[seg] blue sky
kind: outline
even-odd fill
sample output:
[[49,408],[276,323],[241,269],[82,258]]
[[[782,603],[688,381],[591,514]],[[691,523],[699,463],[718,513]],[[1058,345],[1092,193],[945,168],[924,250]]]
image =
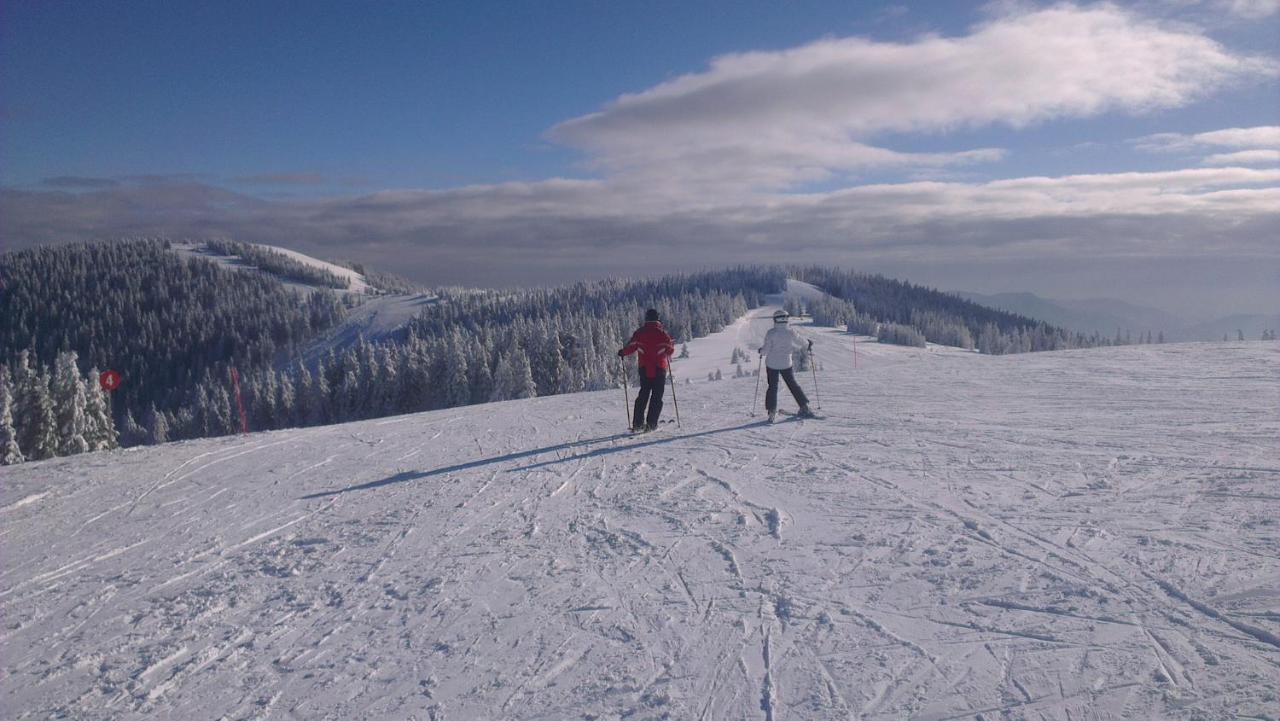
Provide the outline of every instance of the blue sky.
[[[3,84],[6,114],[4,183],[29,185],[54,176],[115,176],[192,173],[225,182],[238,177],[315,173],[375,188],[450,186],[518,179],[530,180],[574,172],[575,153],[542,140],[542,133],[559,121],[595,110],[621,93],[641,89],[704,66],[710,57],[737,50],[786,48],[827,35],[863,32],[899,36],[913,23],[882,8],[841,2],[631,3],[377,3],[334,3],[14,2],[5,9]],[[935,15],[931,10],[930,23],[962,24],[971,13]]]
[[[527,283],[727,262],[802,259],[894,272],[941,287],[1086,295],[1103,293],[1140,267],[1181,268],[1173,275],[1241,278],[1228,292],[1204,283],[1184,305],[1258,309],[1280,301],[1276,250],[1259,237],[1275,229],[1280,88],[1274,40],[1280,33],[1277,0],[1149,0],[1128,4],[995,2],[338,3],[10,2],[0,6],[0,194],[0,239],[9,247],[131,233],[224,234],[380,263],[428,282]],[[1172,307],[1179,302],[1155,281],[1126,298]],[[665,261],[634,261],[636,243],[663,249]],[[1052,190],[1026,180],[1054,178]]]

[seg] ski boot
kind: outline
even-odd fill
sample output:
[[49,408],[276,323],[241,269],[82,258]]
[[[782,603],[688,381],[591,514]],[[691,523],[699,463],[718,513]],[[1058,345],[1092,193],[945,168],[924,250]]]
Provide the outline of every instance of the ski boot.
[[768,423],[773,424],[776,422],[777,412],[776,410],[769,410],[768,413]]
[[808,405],[802,405],[797,412],[797,417],[802,419],[809,418],[809,419],[816,418],[816,416],[809,407]]

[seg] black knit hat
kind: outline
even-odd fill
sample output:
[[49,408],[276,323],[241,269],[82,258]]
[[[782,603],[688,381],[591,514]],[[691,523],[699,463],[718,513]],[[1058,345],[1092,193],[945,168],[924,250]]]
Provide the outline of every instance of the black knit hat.
[[651,308],[646,310],[645,315],[645,322],[651,322],[658,321],[659,317],[658,310]]

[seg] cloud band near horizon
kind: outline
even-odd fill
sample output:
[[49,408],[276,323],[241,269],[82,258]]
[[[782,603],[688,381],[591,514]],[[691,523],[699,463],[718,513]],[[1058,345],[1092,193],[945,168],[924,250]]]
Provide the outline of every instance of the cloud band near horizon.
[[[843,176],[875,167],[928,171],[957,164],[976,166],[1005,156],[1000,147],[921,153],[876,146],[886,136],[995,125],[1008,128],[1108,113],[1149,113],[1194,102],[1225,86],[1276,77],[1275,60],[1235,54],[1192,28],[1166,26],[1110,5],[1063,5],[991,18],[960,37],[924,36],[906,44],[856,38],[825,39],[790,50],[734,54],[714,59],[708,68],[617,99],[596,112],[568,120],[547,131],[552,140],[584,151],[598,177],[470,186],[443,190],[394,190],[353,197],[274,202],[189,179],[162,183],[52,179],[44,189],[0,189],[0,235],[7,249],[45,243],[135,235],[230,236],[363,260],[431,282],[446,282],[445,276],[502,283],[565,280],[566,269],[579,268],[583,276],[709,264],[802,260],[848,264],[1058,264],[1089,259],[1177,259],[1191,266],[1206,259],[1280,261],[1279,127],[1225,128],[1192,135],[1165,133],[1133,141],[1136,149],[1198,156],[1187,169],[1169,171],[857,184]],[[314,174],[249,175],[254,181],[311,182]],[[835,186],[822,192],[801,192],[815,180]],[[1257,297],[1277,297],[1276,289],[1262,287]]]

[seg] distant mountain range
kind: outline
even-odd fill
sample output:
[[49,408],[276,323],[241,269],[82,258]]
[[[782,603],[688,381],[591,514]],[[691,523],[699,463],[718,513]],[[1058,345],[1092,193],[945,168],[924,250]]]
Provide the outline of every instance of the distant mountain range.
[[1221,340],[1224,334],[1234,340],[1238,329],[1247,339],[1258,340],[1263,331],[1280,329],[1280,314],[1238,314],[1196,324],[1159,309],[1141,306],[1115,299],[1064,300],[1043,298],[1031,293],[980,294],[956,290],[959,297],[990,307],[1022,315],[1054,325],[1089,334],[1095,332],[1113,338],[1117,331],[1135,336],[1149,332],[1155,335],[1162,333],[1168,341],[1198,341]]

